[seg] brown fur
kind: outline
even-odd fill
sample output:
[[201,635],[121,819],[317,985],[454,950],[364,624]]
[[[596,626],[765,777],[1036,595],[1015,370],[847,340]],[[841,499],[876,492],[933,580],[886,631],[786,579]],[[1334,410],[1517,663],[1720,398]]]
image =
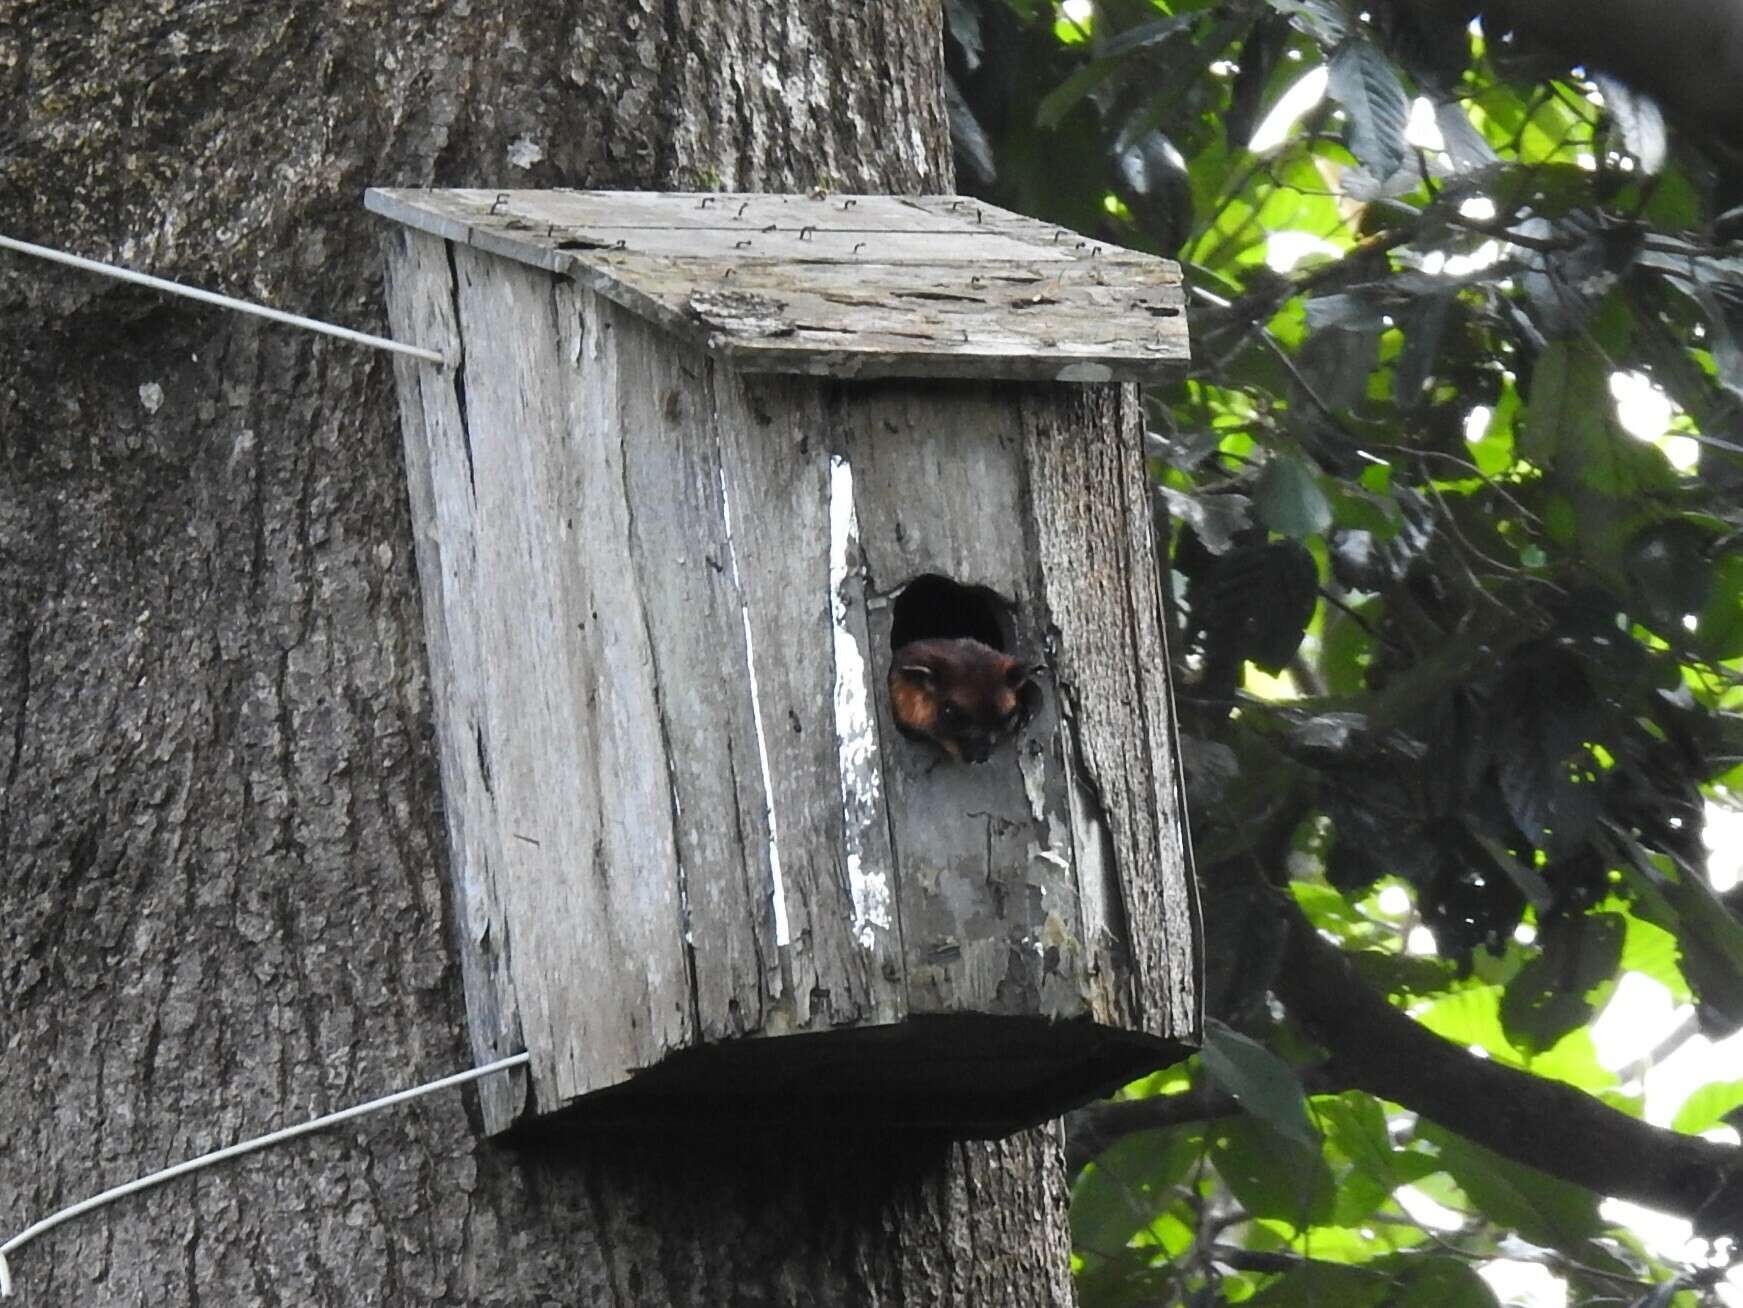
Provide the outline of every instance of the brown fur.
[[892,719],[904,735],[933,744],[958,761],[984,762],[994,747],[1019,730],[1028,716],[1023,691],[1038,668],[967,637],[914,641],[893,652],[888,682]]

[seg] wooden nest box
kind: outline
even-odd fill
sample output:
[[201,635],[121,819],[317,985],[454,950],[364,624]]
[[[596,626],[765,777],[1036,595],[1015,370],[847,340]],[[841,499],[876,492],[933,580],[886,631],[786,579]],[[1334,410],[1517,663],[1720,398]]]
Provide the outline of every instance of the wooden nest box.
[[[472,1043],[480,1063],[527,1049],[531,1066],[482,1091],[491,1132],[560,1113],[584,1120],[742,1118],[895,1122],[991,1136],[1045,1119],[1181,1056],[1198,1035],[1197,931],[1173,741],[1162,598],[1135,380],[1168,375],[1187,358],[1178,268],[968,200],[944,197],[371,190],[366,204],[398,225],[385,240],[395,336],[448,354],[447,368],[400,360],[398,375]],[[1021,726],[974,764],[896,731],[886,684],[894,651],[925,639],[969,639],[1043,669],[1019,689]]]

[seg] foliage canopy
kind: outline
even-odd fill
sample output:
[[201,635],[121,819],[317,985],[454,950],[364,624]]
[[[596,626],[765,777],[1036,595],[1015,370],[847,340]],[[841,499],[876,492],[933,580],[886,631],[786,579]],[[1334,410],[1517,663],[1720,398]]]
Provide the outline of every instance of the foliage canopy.
[[1626,977],[1693,1011],[1647,1055],[1743,1027],[1743,926],[1708,860],[1709,815],[1743,789],[1743,236],[1738,154],[1707,122],[1665,120],[1665,89],[1578,67],[1474,6],[1418,0],[1362,8],[1330,0],[947,0],[954,131],[963,181],[999,203],[1182,261],[1191,295],[1195,366],[1183,383],[1149,398],[1160,518],[1169,524],[1189,795],[1207,920],[1212,1032],[1203,1056],[1072,1122],[1081,1295],[1087,1308],[1214,1302],[1481,1305],[1499,1302],[1479,1270],[1501,1255],[1540,1263],[1567,1284],[1572,1303],[1720,1303],[1724,1252],[1691,1262],[1648,1249],[1599,1199],[1616,1194],[1674,1211],[1714,1238],[1743,1233],[1733,1148],[1692,1139],[1743,1105],[1743,1082],[1718,1081],[1688,1098],[1669,1129],[1647,1124],[1639,1070],[1601,1064],[1591,1027]]

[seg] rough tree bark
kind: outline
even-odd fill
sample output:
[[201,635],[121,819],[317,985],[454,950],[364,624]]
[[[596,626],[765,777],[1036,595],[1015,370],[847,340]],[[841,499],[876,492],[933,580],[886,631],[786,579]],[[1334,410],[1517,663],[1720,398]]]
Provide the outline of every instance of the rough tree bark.
[[[193,1153],[466,1066],[403,469],[388,361],[375,353],[6,256],[0,270],[0,1228],[10,1232],[58,1205]],[[0,230],[367,328],[382,329],[377,225],[358,204],[365,184],[950,188],[936,5],[896,0],[639,0],[608,6],[450,1],[236,4],[0,0]],[[13,1260],[30,1302],[1068,1305],[1059,1137],[1044,1129],[998,1145],[625,1138],[568,1142],[517,1154],[479,1141],[472,1097],[451,1094],[131,1199],[55,1231]]]

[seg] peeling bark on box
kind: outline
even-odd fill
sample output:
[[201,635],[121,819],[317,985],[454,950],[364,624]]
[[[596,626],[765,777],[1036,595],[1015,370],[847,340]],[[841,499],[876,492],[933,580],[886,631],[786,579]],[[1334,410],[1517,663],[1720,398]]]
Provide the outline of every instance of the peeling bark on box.
[[[1064,1019],[1086,1014],[1079,961],[1081,930],[1066,817],[1053,697],[1046,693],[1042,709],[1012,744],[987,765],[965,767],[897,734],[880,695],[884,776],[894,843],[902,858],[899,897],[915,1012],[1018,1012]],[[1037,659],[1046,653],[1038,603],[1040,592],[1027,533],[1028,497],[1016,411],[993,387],[962,384],[930,387],[868,386],[837,406],[844,456],[852,464],[865,561],[879,603],[871,627],[873,645],[885,670],[890,656],[890,594],[918,576],[933,573],[992,590],[1009,601],[1016,631],[1015,650]]]

